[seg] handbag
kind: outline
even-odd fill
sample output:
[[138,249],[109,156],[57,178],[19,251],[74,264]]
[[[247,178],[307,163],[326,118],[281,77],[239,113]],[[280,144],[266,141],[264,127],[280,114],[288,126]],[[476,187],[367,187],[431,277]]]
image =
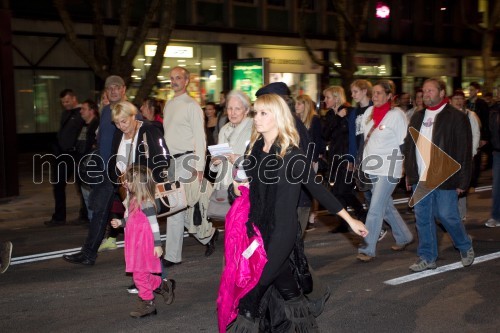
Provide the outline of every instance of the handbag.
[[362,192],[365,192],[371,190],[373,186],[372,180],[361,168],[363,157],[364,150],[368,141],[376,127],[374,124],[368,133],[363,145],[363,149],[359,150],[357,156],[355,165],[356,165],[355,169],[353,172],[353,178],[356,184],[357,189]]
[[214,190],[211,195],[209,199],[209,203],[207,213],[207,217],[211,219],[220,220],[224,220],[231,206],[229,202],[228,193],[228,189],[223,187],[222,188]]
[[295,245],[293,250],[290,256],[290,260],[292,267],[292,271],[297,282],[302,290],[303,294],[307,295],[313,291],[313,279],[309,269],[308,261],[304,251],[304,242],[302,236],[300,224],[296,223],[298,224],[298,228]]
[[178,181],[167,181],[165,182],[156,184],[155,195],[155,202],[157,209],[157,217],[161,217],[171,215],[176,213],[186,208],[187,208],[187,200],[184,185]]
[[[172,215],[182,210],[187,208],[187,199],[184,186],[180,181],[170,181],[166,180],[165,182],[156,183],[155,194],[155,201],[157,213],[157,217]],[[147,142],[147,137],[146,133],[143,133],[143,142],[146,158],[149,159],[149,146]],[[164,176],[167,176],[166,171]]]

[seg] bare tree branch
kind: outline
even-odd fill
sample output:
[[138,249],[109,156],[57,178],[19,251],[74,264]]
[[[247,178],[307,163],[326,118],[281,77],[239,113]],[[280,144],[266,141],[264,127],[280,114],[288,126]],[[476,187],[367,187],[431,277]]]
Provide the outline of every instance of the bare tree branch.
[[146,97],[151,90],[152,86],[157,82],[157,75],[161,71],[163,63],[165,51],[170,40],[171,35],[175,25],[176,9],[176,0],[166,0],[162,5],[162,10],[159,16],[160,25],[158,31],[158,39],[156,52],[151,63],[151,65],[141,86],[136,95],[135,99],[141,101]]
[[134,35],[132,39],[132,44],[131,44],[123,58],[123,63],[126,64],[132,63],[133,60],[137,53],[139,49],[142,45],[147,35],[149,29],[156,15],[159,11],[160,5],[160,0],[152,0],[150,4],[146,14],[143,19],[140,27],[136,30]]
[[104,33],[103,27],[102,4],[101,0],[92,0],[92,10],[94,15],[93,28],[93,33],[95,37],[95,56],[98,62],[103,65],[103,70],[109,70],[107,64],[109,63],[109,59],[106,44],[106,39]]
[[128,34],[128,30],[130,22],[130,17],[133,0],[123,0],[120,12],[120,23],[118,28],[118,32],[114,43],[112,57],[112,63],[111,72],[114,74],[122,74],[121,63],[120,59],[123,48]]
[[335,68],[334,63],[329,61],[318,58],[314,53],[308,42],[306,38],[305,31],[305,25],[306,15],[304,15],[304,9],[306,4],[306,0],[302,0],[300,11],[300,15],[298,25],[299,34],[303,45],[306,49],[306,51],[313,62],[321,66]]
[[470,23],[466,15],[468,6],[467,5],[468,1],[466,0],[461,0],[460,10],[462,18],[462,23],[468,28],[477,32],[481,34],[483,33],[485,29],[474,23]]
[[68,42],[71,47],[75,52],[84,62],[88,64],[91,69],[101,78],[105,78],[108,74],[96,60],[95,58],[89,51],[82,47],[74,29],[74,25],[68,12],[65,5],[66,5],[65,0],[53,0],[53,3],[61,19],[61,21],[66,32],[66,38]]
[[355,30],[355,27],[349,16],[347,15],[346,10],[346,4],[345,0],[330,0],[333,5],[336,14],[342,17],[343,20],[345,24],[345,28],[352,31]]

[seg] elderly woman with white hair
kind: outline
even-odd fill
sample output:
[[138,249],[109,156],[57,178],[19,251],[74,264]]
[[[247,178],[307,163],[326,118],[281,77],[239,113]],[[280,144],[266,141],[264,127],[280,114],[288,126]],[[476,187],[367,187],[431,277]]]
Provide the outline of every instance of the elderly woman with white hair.
[[228,143],[231,148],[233,153],[228,155],[212,157],[210,170],[218,173],[215,181],[215,189],[225,191],[233,181],[232,171],[234,163],[243,155],[250,139],[253,124],[252,119],[248,117],[251,106],[250,98],[244,93],[238,90],[232,90],[228,95],[226,99],[226,107],[229,122],[222,127],[219,133],[218,140],[218,144]]

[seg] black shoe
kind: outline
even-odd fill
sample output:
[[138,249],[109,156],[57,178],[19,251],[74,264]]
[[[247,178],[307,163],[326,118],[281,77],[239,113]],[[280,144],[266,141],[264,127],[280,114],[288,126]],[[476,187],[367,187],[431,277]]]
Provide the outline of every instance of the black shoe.
[[62,221],[51,219],[52,220],[44,221],[44,224],[49,227],[55,226],[59,226],[67,224],[66,223],[66,221],[62,220]]
[[219,233],[218,229],[215,229],[215,231],[212,237],[208,243],[207,242],[205,256],[208,257],[212,255],[214,253],[215,249],[215,243],[218,239]]
[[94,265],[95,261],[93,260],[88,259],[82,252],[80,252],[70,255],[63,255],[62,259],[63,258],[66,261],[76,264],[80,264],[88,266],[90,266]]
[[167,267],[172,267],[172,266],[181,264],[183,262],[172,262],[163,258],[161,260],[164,267],[169,268]]

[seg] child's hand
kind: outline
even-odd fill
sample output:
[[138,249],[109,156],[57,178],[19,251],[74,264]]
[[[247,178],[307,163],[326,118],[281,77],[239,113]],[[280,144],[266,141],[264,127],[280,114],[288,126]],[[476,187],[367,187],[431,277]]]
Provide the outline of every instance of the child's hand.
[[122,222],[118,219],[114,218],[116,219],[112,219],[110,223],[113,228],[117,228],[121,226],[122,224]]
[[155,257],[160,258],[162,256],[163,252],[163,250],[161,246],[155,246],[154,249],[154,253]]

